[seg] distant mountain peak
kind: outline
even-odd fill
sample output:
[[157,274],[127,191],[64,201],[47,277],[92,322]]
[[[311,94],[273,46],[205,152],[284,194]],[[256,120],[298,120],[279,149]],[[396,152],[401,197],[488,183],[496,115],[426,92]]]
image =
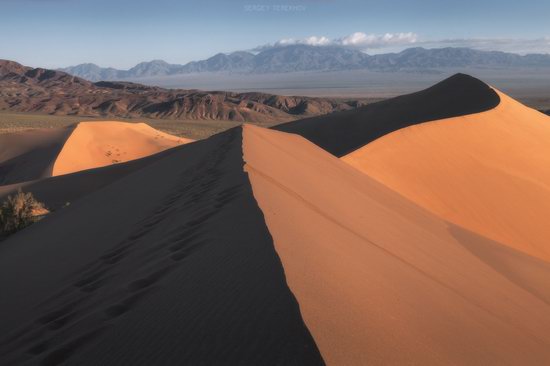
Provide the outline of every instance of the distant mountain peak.
[[163,60],[159,59],[155,59],[150,61],[142,62],[135,66],[144,65],[170,65],[169,63]]
[[369,55],[358,50],[333,45],[329,46],[317,46],[300,44],[267,48],[255,54],[247,51],[238,51],[230,53],[218,53],[205,60],[190,62],[184,65],[170,64],[162,60],[154,60],[140,63],[129,70],[118,70],[111,68],[94,68],[85,64],[67,68],[61,70],[92,81],[107,80],[130,80],[144,77],[161,76],[206,72],[253,73],[278,73],[316,71],[369,70],[378,71],[423,70],[436,70],[440,68],[483,67],[550,67],[550,55],[529,55],[523,56],[511,53],[492,51],[482,51],[459,47],[450,47],[430,49],[415,47],[396,53]]

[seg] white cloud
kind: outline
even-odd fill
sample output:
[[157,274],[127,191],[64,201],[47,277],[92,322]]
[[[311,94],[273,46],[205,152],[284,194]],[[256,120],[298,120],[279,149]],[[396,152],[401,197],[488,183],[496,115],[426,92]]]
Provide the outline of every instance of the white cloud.
[[312,37],[309,37],[304,40],[305,44],[316,46],[324,46],[329,45],[331,44],[331,40],[328,38],[323,36],[319,37],[315,36],[310,36]]
[[285,46],[290,45],[297,44],[297,42],[295,39],[291,38],[286,38],[288,39],[282,39],[278,41],[273,45],[269,45],[272,46]]
[[399,33],[371,34],[360,32],[356,32],[346,36],[332,39],[325,36],[312,36],[300,39],[292,38],[282,39],[272,44],[269,44],[256,48],[255,51],[259,51],[270,48],[301,44],[316,46],[338,46],[356,49],[372,54],[390,52],[398,52],[404,49],[415,46],[429,48],[456,47],[465,47],[479,50],[494,51],[501,51],[521,54],[534,53],[550,53],[550,37],[543,37],[535,39],[482,38],[429,40],[423,39],[413,32]]
[[404,33],[387,33],[382,35],[368,34],[361,32],[356,32],[348,36],[339,39],[334,43],[346,46],[364,49],[378,48],[390,46],[403,45],[410,45],[416,43],[418,39],[418,35],[412,32]]
[[414,33],[397,33],[375,34],[368,34],[361,32],[356,32],[344,37],[333,39],[323,36],[312,36],[301,39],[290,38],[282,39],[272,44],[271,43],[254,49],[258,51],[269,48],[300,44],[316,46],[339,46],[359,49],[364,51],[391,46],[410,45],[416,42],[419,37]]
[[332,42],[329,38],[322,36],[318,37],[316,36],[312,36],[304,39],[296,39],[292,38],[282,39],[278,41],[273,45],[267,45],[267,47],[287,46],[289,45],[302,44],[316,46],[326,46],[332,44]]

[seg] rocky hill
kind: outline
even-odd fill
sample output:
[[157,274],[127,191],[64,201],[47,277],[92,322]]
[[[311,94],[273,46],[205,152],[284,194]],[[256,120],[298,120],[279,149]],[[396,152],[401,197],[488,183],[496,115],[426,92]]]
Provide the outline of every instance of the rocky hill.
[[0,60],[0,109],[19,112],[36,112],[59,115],[97,116],[126,118],[131,117],[143,117],[167,119],[218,120],[265,123],[273,123],[287,121],[307,116],[312,116],[355,108],[363,103],[358,100],[343,100],[322,98],[290,97],[259,93],[238,93],[219,91],[205,92],[207,91],[167,89],[126,82],[117,82],[105,81],[93,83],[84,79],[59,71],[27,67],[11,61]]

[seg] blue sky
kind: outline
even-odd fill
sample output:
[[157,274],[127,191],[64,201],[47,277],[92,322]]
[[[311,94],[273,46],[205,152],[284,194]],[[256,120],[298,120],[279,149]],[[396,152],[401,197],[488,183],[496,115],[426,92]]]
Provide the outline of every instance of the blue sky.
[[60,67],[86,62],[126,69],[141,61],[160,59],[173,63],[181,63],[206,58],[218,52],[252,49],[259,46],[282,43],[339,44],[373,53],[394,51],[413,46],[437,47],[444,46],[469,46],[481,49],[495,49],[522,53],[533,52],[550,53],[550,0],[515,1],[511,0],[383,0],[376,1],[334,0],[209,0],[203,1],[147,0],[0,0],[0,58],[11,59],[31,66]]

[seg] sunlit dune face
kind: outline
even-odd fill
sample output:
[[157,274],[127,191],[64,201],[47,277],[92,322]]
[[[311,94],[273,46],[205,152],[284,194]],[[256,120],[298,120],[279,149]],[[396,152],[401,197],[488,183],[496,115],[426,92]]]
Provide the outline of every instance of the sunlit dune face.
[[550,261],[550,153],[550,118],[515,101],[499,91],[501,103],[495,108],[486,112],[421,124],[401,129],[374,141],[346,156],[343,160],[387,186],[445,219],[487,237],[534,256]]
[[298,302],[305,322],[328,365],[403,365],[408,364],[431,365],[543,364],[550,360],[550,335],[545,327],[550,325],[549,309],[550,293],[546,284],[550,271],[550,265],[458,227],[452,226],[362,173],[298,136],[246,126],[243,141],[245,168],[251,182],[254,195],[263,214],[284,269],[287,282]]
[[137,124],[117,122],[84,122],[77,125],[63,146],[54,164],[52,174],[54,176],[66,174],[82,170],[100,167],[136,159],[143,157],[192,141],[188,139],[170,135],[154,129],[147,125],[142,123]]

